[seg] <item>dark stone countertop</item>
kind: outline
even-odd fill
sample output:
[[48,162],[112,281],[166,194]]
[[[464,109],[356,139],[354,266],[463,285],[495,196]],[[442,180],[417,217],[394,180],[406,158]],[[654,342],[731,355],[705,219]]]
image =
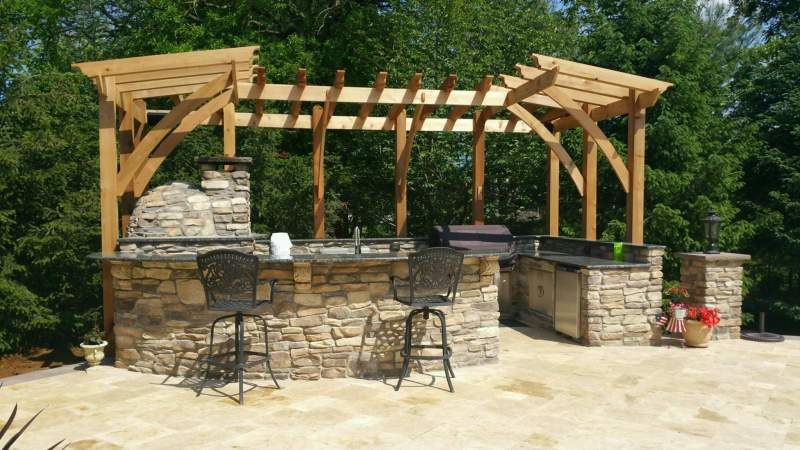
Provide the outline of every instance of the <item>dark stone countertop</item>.
[[[408,259],[408,253],[364,253],[359,255],[351,254],[315,254],[295,255],[291,257],[278,257],[267,255],[258,255],[260,262],[267,263],[311,262],[330,263],[340,262],[347,263],[365,261],[402,261]],[[89,259],[105,261],[131,262],[138,261],[190,262],[196,261],[196,254],[192,253],[164,254],[148,254],[129,252],[114,252],[110,253],[93,253],[88,256]],[[480,251],[463,252],[465,257],[479,258],[484,257],[495,257],[508,256],[508,253]]]
[[575,268],[596,269],[619,269],[630,268],[649,267],[648,263],[624,261],[616,261],[608,259],[593,257],[569,255],[564,253],[549,251],[539,251],[538,256],[531,252],[520,252],[517,256],[524,257],[555,263],[561,265]]

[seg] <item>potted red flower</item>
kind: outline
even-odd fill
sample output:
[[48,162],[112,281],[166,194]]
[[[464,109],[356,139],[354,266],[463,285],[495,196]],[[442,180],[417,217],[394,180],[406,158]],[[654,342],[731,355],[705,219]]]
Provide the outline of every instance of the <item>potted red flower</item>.
[[714,327],[718,325],[720,321],[720,317],[718,312],[715,308],[690,306],[687,310],[685,325],[686,329],[684,335],[684,339],[687,346],[694,347],[708,347]]

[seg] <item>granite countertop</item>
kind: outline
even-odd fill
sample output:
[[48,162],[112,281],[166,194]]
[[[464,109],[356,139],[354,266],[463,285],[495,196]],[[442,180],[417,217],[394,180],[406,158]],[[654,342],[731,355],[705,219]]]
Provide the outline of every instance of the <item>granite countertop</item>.
[[538,255],[531,252],[518,252],[519,256],[555,263],[565,266],[577,268],[596,269],[618,269],[638,267],[650,267],[647,263],[624,261],[616,261],[608,259],[595,257],[571,255],[563,253],[550,251],[539,251]]
[[[345,262],[368,261],[399,261],[408,259],[408,253],[393,253],[363,253],[358,255],[352,254],[316,254],[294,255],[290,257],[279,257],[267,255],[259,255],[259,261],[267,263],[272,262]],[[184,262],[196,260],[196,254],[192,253],[174,254],[146,254],[130,252],[112,252],[110,253],[93,253],[88,256],[90,259],[106,261],[161,261]],[[508,253],[492,251],[469,251],[464,253],[464,257],[495,257],[508,256]]]

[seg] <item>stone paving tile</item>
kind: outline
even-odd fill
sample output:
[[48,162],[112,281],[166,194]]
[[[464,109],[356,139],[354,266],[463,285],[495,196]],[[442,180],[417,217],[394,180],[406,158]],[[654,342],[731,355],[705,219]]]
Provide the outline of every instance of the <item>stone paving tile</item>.
[[418,448],[433,449],[620,448],[624,449],[697,448],[800,448],[800,339],[777,344],[763,344],[744,341],[717,341],[707,350],[670,347],[590,348],[575,345],[548,332],[529,328],[501,328],[500,363],[456,369],[455,394],[448,393],[442,372],[414,373],[398,393],[393,390],[395,379],[379,380],[341,379],[312,382],[283,381],[284,389],[276,390],[268,381],[253,381],[259,386],[246,393],[244,408],[235,403],[237,384],[210,383],[198,396],[198,380],[146,375],[103,366],[0,388],[0,418],[18,402],[20,409],[12,431],[41,408],[45,410],[18,443],[17,448],[46,448],[64,437],[72,449],[141,448],[266,448],[291,449]]

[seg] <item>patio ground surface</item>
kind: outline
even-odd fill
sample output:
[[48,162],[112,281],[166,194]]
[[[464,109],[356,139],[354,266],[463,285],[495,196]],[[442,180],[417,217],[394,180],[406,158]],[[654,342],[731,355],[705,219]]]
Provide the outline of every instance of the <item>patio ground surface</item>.
[[284,389],[276,392],[269,383],[247,393],[242,408],[228,395],[238,391],[235,382],[221,390],[208,387],[196,397],[196,380],[141,374],[104,366],[7,386],[0,389],[0,417],[6,418],[15,403],[21,405],[13,430],[42,407],[44,411],[18,442],[18,448],[46,448],[65,437],[70,449],[101,448],[434,448],[712,448],[800,448],[800,339],[777,344],[763,344],[737,340],[713,342],[710,349],[683,349],[676,347],[590,348],[574,345],[550,333],[529,328],[501,328],[500,364],[456,369],[455,394],[448,393],[441,372],[430,375],[415,373],[398,392],[380,380],[341,379],[314,382],[284,381]]

